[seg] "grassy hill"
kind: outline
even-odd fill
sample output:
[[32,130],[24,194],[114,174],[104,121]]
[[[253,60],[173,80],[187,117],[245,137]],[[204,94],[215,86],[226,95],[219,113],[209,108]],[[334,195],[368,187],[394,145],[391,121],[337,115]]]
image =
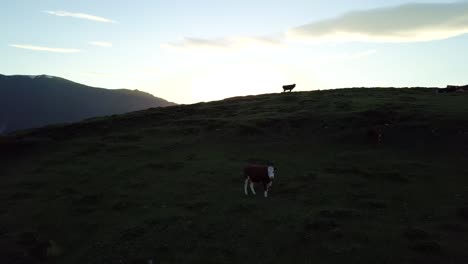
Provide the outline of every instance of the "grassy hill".
[[[233,98],[215,102],[167,107],[95,119],[75,124],[18,132],[15,136],[0,138],[1,171],[0,196],[0,252],[5,263],[33,263],[34,249],[42,241],[53,240],[57,244],[49,263],[146,263],[150,258],[156,263],[467,263],[468,256],[468,93],[437,94],[434,89],[352,89],[274,94]],[[246,163],[272,161],[279,170],[269,198],[244,196],[242,168]],[[383,142],[379,145],[368,137],[368,131],[374,127],[383,128]]]

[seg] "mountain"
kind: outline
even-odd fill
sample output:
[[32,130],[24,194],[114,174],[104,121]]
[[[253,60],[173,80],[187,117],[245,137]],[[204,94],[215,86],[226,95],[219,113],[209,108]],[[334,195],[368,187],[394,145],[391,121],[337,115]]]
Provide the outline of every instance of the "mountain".
[[[151,263],[221,263],[468,263],[468,93],[436,93],[435,89],[393,89],[375,88],[283,93],[233,98],[220,101],[151,109],[75,123],[21,131],[0,139],[0,257],[4,263]],[[264,199],[261,186],[257,186],[257,195],[244,196],[243,166],[253,163],[273,162],[277,170],[268,198]],[[37,254],[46,251],[42,245],[50,240],[60,249],[39,262]],[[381,142],[376,141],[376,130],[381,132]]]
[[103,116],[123,113],[155,107],[169,106],[174,104],[141,91],[124,89],[114,90],[90,87],[61,78],[46,75],[32,76],[10,76],[0,75],[0,134],[22,129],[44,126],[49,124],[79,121],[90,117]]

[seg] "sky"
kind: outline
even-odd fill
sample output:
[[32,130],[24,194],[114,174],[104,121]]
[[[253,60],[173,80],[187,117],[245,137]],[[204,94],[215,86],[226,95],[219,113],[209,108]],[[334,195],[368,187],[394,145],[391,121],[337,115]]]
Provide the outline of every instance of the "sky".
[[238,0],[234,1],[192,0],[3,0],[0,12],[0,74],[13,75],[35,75],[44,74],[62,77],[91,86],[114,89],[123,88],[141,90],[173,102],[184,104],[216,100],[236,96],[281,92],[283,85],[297,83],[297,91],[353,87],[410,87],[415,86],[438,87],[467,84],[468,48],[468,1],[342,0]]

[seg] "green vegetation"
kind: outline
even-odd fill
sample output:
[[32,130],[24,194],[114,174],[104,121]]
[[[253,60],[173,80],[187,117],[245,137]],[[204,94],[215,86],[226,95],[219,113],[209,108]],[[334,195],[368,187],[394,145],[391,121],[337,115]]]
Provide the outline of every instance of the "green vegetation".
[[[53,240],[59,249],[47,259],[51,263],[146,263],[151,258],[157,263],[466,263],[468,259],[468,166],[466,162],[468,151],[468,93],[436,94],[434,89],[377,89],[350,89],[241,97],[215,102],[152,109],[123,115],[99,118],[65,126],[55,126],[20,132],[13,136],[0,139],[2,162],[0,193],[0,248],[6,263],[25,263],[24,253],[40,241]],[[279,170],[269,197],[243,195],[243,166],[252,161],[273,161]],[[383,144],[376,144],[367,132],[375,126],[383,130]]]

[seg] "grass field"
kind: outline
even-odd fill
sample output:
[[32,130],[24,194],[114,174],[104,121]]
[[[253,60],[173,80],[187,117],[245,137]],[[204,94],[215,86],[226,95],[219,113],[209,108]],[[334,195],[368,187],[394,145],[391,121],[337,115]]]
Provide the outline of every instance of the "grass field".
[[[363,88],[240,97],[220,101],[155,109],[20,132],[0,139],[0,251],[1,263],[40,263],[34,250],[43,241],[54,240],[54,250],[50,250],[46,263],[147,263],[150,259],[158,263],[468,263],[468,93],[438,94],[433,89],[415,88],[409,89]],[[269,198],[244,196],[242,168],[250,162],[273,162],[278,170]],[[383,128],[383,142],[378,144],[368,137],[368,131],[374,127]]]

